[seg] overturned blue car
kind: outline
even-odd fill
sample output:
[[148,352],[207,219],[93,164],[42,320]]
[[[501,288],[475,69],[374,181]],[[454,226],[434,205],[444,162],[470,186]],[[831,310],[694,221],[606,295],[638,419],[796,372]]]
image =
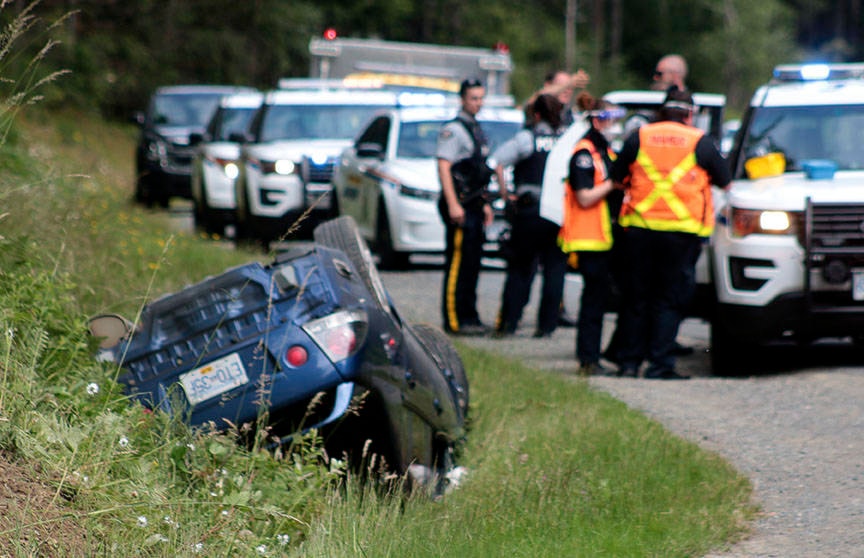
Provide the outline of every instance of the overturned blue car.
[[100,354],[123,368],[120,381],[143,406],[182,416],[193,426],[215,425],[224,430],[234,425],[266,423],[278,440],[313,427],[321,432],[330,455],[355,459],[372,454],[384,459],[390,472],[418,474],[424,478],[441,478],[455,467],[454,456],[464,436],[469,403],[468,381],[463,363],[448,337],[437,326],[405,323],[384,288],[369,251],[352,218],[342,217],[321,224],[314,230],[314,243],[278,254],[270,265],[252,263],[234,268],[147,304],[136,324],[116,315],[100,315],[90,321],[91,334],[101,338]]

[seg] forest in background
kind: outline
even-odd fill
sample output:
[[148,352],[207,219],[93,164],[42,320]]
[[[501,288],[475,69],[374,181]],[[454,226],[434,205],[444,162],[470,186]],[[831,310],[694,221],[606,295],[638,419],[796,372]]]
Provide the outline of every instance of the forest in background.
[[645,88],[659,56],[673,51],[684,55],[690,63],[689,85],[692,90],[727,94],[730,114],[741,113],[755,87],[766,81],[775,64],[808,61],[855,61],[864,58],[860,41],[862,22],[861,0],[569,0],[367,0],[349,3],[339,0],[50,0],[6,0],[0,6],[0,16],[5,26],[23,11],[29,12],[30,51],[2,59],[0,87],[22,87],[8,77],[24,74],[25,66],[50,36],[51,48],[40,61],[33,78],[63,69],[69,73],[39,89],[50,106],[91,107],[107,118],[123,119],[144,106],[151,91],[159,85],[178,83],[228,83],[273,88],[279,78],[309,75],[308,41],[332,26],[341,36],[481,47],[503,42],[509,45],[515,66],[511,91],[518,100],[528,97],[550,70],[584,68],[593,78],[589,89],[596,94],[619,88]]

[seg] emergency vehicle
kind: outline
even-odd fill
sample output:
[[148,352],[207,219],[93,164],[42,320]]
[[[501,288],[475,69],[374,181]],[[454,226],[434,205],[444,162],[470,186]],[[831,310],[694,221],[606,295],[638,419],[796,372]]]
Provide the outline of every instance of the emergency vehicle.
[[727,192],[717,192],[714,203],[719,217],[709,246],[712,281],[717,300],[711,313],[711,355],[714,374],[744,374],[746,361],[751,349],[774,342],[805,344],[826,338],[849,338],[856,343],[864,340],[864,78],[864,63],[849,64],[782,65],[775,68],[772,80],[755,91],[729,157],[733,181]]
[[491,48],[483,48],[338,37],[334,29],[328,29],[321,38],[313,38],[309,43],[310,61],[310,77],[325,79],[343,79],[347,83],[357,84],[375,82],[400,88],[435,89],[457,93],[461,81],[468,78],[477,78],[483,82],[489,95],[510,95],[510,76],[514,67],[508,46],[499,42]]

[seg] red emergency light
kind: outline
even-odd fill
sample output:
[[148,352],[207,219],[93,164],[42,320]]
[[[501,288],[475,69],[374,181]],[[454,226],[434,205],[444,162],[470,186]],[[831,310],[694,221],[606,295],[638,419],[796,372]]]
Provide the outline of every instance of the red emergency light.
[[329,28],[324,31],[323,36],[324,40],[335,40],[337,37],[337,33],[335,29],[333,28]]
[[505,43],[501,41],[497,41],[499,42],[496,42],[493,48],[494,51],[500,53],[505,54],[509,53],[509,46]]

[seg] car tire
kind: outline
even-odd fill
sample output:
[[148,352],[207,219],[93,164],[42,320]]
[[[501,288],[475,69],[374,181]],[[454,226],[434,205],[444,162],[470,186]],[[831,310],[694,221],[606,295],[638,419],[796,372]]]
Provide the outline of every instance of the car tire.
[[206,192],[202,192],[200,202],[194,199],[194,211],[193,215],[195,227],[208,235],[223,235],[225,229],[214,221],[211,209],[207,203],[206,198]]
[[389,219],[387,213],[386,205],[383,199],[379,199],[376,227],[376,251],[379,257],[379,265],[381,269],[392,270],[403,270],[410,267],[410,255],[405,252],[399,252],[394,249]]
[[464,418],[468,415],[470,396],[467,374],[462,360],[450,338],[439,328],[430,324],[413,324],[411,327],[420,342],[426,349],[429,354],[436,362],[450,384],[454,399]]
[[343,251],[354,266],[379,307],[386,312],[390,313],[389,299],[367,244],[363,239],[353,217],[345,215],[319,224],[313,231],[313,238],[316,243]]
[[152,187],[147,179],[143,177],[139,177],[136,182],[135,193],[135,201],[144,206],[149,208],[153,206],[153,200]]
[[748,375],[752,370],[746,359],[755,354],[755,345],[732,335],[717,319],[711,323],[710,332],[710,360],[712,368],[712,372],[715,376],[736,377]]

